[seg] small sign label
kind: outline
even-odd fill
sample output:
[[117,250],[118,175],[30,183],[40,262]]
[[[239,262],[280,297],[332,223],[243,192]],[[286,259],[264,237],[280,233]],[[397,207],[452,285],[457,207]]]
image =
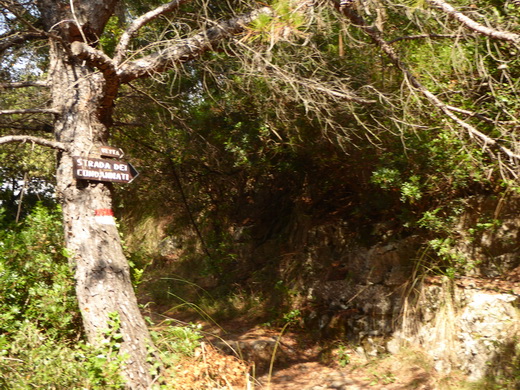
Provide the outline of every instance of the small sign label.
[[99,181],[125,183],[130,183],[138,174],[135,168],[129,163],[122,161],[111,160],[92,158],[73,157],[73,166],[74,178],[79,179]]
[[102,157],[106,157],[121,158],[125,155],[124,154],[123,150],[119,148],[108,146],[100,146],[99,149],[99,155]]

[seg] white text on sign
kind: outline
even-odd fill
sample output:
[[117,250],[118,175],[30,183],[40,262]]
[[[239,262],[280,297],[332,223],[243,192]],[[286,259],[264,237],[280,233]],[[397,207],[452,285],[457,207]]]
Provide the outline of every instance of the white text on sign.
[[120,161],[92,158],[73,157],[74,171],[74,178],[79,179],[127,183],[131,182],[138,174],[136,170],[128,163]]

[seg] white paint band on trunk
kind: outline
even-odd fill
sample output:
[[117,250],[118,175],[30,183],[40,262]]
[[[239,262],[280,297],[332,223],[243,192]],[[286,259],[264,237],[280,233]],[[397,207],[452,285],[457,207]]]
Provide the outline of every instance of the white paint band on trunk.
[[108,225],[116,225],[114,217],[109,215],[99,215],[101,216],[96,216],[94,217],[96,222],[99,224]]

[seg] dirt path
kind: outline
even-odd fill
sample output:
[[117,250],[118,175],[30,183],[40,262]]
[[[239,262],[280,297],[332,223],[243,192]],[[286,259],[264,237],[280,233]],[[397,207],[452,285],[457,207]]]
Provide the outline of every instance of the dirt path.
[[[193,318],[185,319],[186,323],[197,323],[203,326],[204,346],[192,360],[184,362],[172,376],[177,378],[173,382],[177,388],[185,390],[215,390],[219,389],[234,390],[326,390],[330,389],[347,390],[405,390],[461,389],[456,384],[464,378],[453,377],[448,378],[438,375],[425,355],[417,351],[391,355],[367,356],[361,347],[336,340],[313,341],[307,333],[289,330],[280,335],[280,329],[256,325],[238,319],[222,324],[218,327]],[[275,355],[273,367],[270,366]]]
[[[383,356],[368,358],[360,348],[355,349],[333,341],[321,343],[312,342],[307,336],[294,332],[286,332],[279,340],[279,332],[268,328],[258,327],[243,329],[235,324],[226,329],[234,329],[233,333],[216,337],[209,337],[208,341],[225,353],[234,354],[252,365],[255,379],[255,390],[310,390],[343,389],[355,390],[362,389],[385,390],[410,389],[419,390],[437,390],[435,373],[427,364],[416,356],[407,358],[402,356]],[[271,375],[269,374],[273,353],[275,357]]]
[[366,389],[392,390],[401,389],[420,389],[425,390],[436,389],[433,381],[428,374],[419,369],[396,372],[385,367],[379,367],[375,365],[366,365],[353,368],[340,368],[324,365],[317,362],[295,364],[288,368],[275,372],[270,381],[264,376],[258,379],[262,384],[262,389],[279,390],[310,390],[343,389],[355,390]]

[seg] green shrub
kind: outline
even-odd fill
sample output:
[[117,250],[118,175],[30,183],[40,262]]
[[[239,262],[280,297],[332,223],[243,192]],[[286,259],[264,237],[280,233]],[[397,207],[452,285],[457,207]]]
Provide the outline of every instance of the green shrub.
[[[0,389],[25,389],[34,388],[57,389],[106,389],[123,388],[118,372],[121,361],[116,349],[117,326],[112,327],[110,338],[111,342],[101,348],[95,348],[82,341],[83,334],[78,306],[75,298],[73,278],[63,246],[63,235],[59,207],[52,211],[38,204],[21,224],[8,223],[0,216],[0,273]],[[112,321],[117,325],[117,319]]]
[[81,331],[81,323],[74,292],[74,283],[63,244],[60,210],[49,210],[39,204],[21,224],[0,223],[4,228],[0,233],[0,333],[8,338],[25,327],[26,322],[31,322],[39,329],[53,337],[74,339]]

